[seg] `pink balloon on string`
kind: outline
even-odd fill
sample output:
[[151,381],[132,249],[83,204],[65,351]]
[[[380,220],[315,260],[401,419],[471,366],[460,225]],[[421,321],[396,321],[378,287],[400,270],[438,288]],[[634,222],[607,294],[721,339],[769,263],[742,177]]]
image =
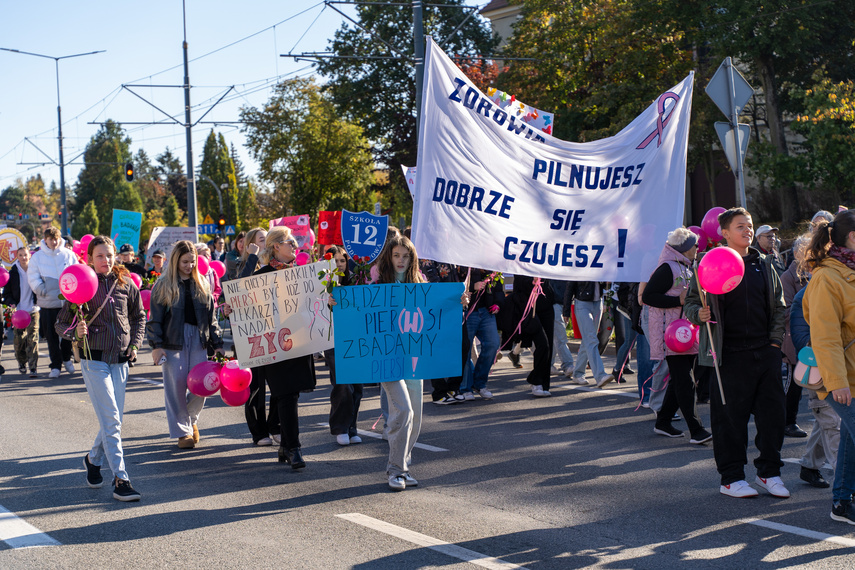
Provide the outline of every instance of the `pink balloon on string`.
[[31,321],[31,315],[26,311],[20,309],[15,311],[12,315],[11,320],[13,327],[19,329],[26,329],[29,325]]
[[698,279],[702,288],[711,294],[722,294],[730,292],[738,286],[742,279],[745,271],[744,262],[737,252],[728,247],[717,247],[704,255],[699,264],[698,271]]
[[206,257],[200,255],[197,258],[197,267],[200,274],[204,276],[207,275],[209,268],[209,263]]
[[214,260],[209,263],[209,266],[212,268],[219,278],[221,278],[225,275],[226,271],[226,267],[223,262]]
[[723,207],[713,207],[704,216],[701,227],[708,240],[717,243],[724,239],[721,233],[721,229],[718,218],[720,214],[726,211]]
[[129,279],[135,284],[138,289],[141,288],[142,284],[142,278],[136,273],[131,272],[129,275]]
[[698,226],[689,226],[688,229],[694,233],[695,233],[698,238],[697,246],[699,251],[704,251],[708,244],[708,239],[703,229]]
[[665,344],[671,350],[678,353],[683,353],[691,349],[694,343],[694,333],[692,329],[692,325],[687,319],[675,319],[665,328]]
[[235,407],[244,405],[248,401],[250,394],[250,388],[248,387],[240,391],[233,391],[228,389],[224,386],[220,386],[220,394],[223,402],[230,406]]
[[209,361],[205,361],[198,364],[191,369],[187,377],[187,386],[189,391],[197,396],[206,397],[213,395],[219,390],[221,385],[220,372],[221,365],[215,362]]
[[310,262],[311,258],[308,253],[304,252],[300,252],[296,254],[295,261],[295,265],[300,266],[308,264]]
[[10,274],[9,273],[5,268],[1,267],[0,268],[0,287],[5,286],[8,282],[10,278]]
[[97,277],[94,270],[87,265],[79,264],[68,266],[61,274],[59,280],[59,289],[63,296],[69,301],[76,304],[82,304],[91,300],[97,291],[98,283]]
[[151,290],[141,290],[140,293],[141,300],[143,307],[148,312],[150,308],[151,294]]

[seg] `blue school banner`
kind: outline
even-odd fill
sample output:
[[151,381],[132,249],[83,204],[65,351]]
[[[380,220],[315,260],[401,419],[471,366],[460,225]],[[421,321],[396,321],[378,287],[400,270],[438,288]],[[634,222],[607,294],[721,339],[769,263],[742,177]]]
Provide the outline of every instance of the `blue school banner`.
[[142,213],[136,212],[113,209],[112,223],[110,235],[116,245],[117,249],[126,244],[131,244],[135,251],[139,249],[140,234],[142,222]]
[[333,309],[335,345],[336,382],[344,384],[386,382],[404,379],[426,379],[461,375],[462,311],[460,298],[464,290],[463,283],[436,283],[432,284],[393,284],[337,287],[332,291],[337,304]]

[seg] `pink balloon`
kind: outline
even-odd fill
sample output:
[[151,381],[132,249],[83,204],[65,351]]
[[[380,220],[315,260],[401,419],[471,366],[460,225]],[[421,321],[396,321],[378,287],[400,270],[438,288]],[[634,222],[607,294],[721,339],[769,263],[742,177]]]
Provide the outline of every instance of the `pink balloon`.
[[138,289],[141,288],[142,284],[142,279],[138,274],[131,272],[129,276],[129,279],[136,285]]
[[224,364],[220,375],[222,386],[227,389],[233,392],[241,392],[250,385],[252,378],[252,372],[248,369],[241,369],[238,361],[233,360]]
[[695,348],[699,347],[699,343],[700,327],[693,326],[693,339],[694,339],[693,343]]
[[300,266],[308,264],[310,262],[311,258],[308,253],[300,251],[302,252],[297,253],[295,259],[295,265]]
[[1,267],[0,268],[0,287],[5,286],[8,282],[10,278],[10,274],[9,273],[5,268]]
[[675,319],[665,328],[665,344],[670,350],[678,353],[682,353],[691,349],[694,343],[694,333],[692,324],[687,319]]
[[723,294],[731,291],[737,287],[742,280],[745,270],[743,261],[737,252],[728,247],[717,247],[704,255],[699,264],[698,277],[701,287],[711,294]]
[[209,267],[213,268],[218,277],[221,278],[225,275],[226,271],[226,267],[223,262],[214,260],[209,263]]
[[726,209],[721,207],[712,207],[705,215],[702,222],[701,227],[706,237],[712,242],[717,243],[724,239],[721,233],[721,228],[718,219],[718,215],[726,211]]
[[698,251],[704,251],[708,244],[708,239],[704,231],[698,226],[690,226],[687,228],[698,236]]
[[206,397],[213,395],[219,390],[221,385],[220,372],[221,367],[218,363],[211,361],[205,361],[198,364],[191,369],[187,377],[187,386],[189,391],[197,396]]
[[223,401],[230,406],[235,407],[244,405],[249,398],[250,394],[250,388],[248,387],[238,392],[232,391],[222,386],[220,388],[220,394]]
[[80,242],[79,242],[82,246],[83,251],[85,252],[88,248],[89,242],[95,237],[91,234],[87,234],[82,237],[81,238]]
[[209,268],[209,263],[206,257],[199,255],[197,258],[197,266],[199,273],[203,276],[207,275]]
[[18,329],[26,329],[29,325],[31,321],[31,315],[26,311],[20,309],[15,311],[12,315],[11,320],[13,326]]
[[87,265],[79,264],[68,266],[61,274],[59,280],[59,288],[64,297],[69,301],[76,304],[82,304],[91,300],[97,291],[98,283],[97,277],[94,270]]
[[306,242],[304,243],[304,247],[312,247],[315,243],[315,234],[311,228],[308,231],[308,238]]
[[141,300],[143,307],[147,312],[150,308],[151,294],[151,290],[141,290],[140,293]]

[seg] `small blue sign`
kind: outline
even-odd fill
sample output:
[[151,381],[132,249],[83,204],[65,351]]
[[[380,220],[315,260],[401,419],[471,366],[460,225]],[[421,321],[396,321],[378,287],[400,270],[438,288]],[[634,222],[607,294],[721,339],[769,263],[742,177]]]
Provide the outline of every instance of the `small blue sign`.
[[342,210],[341,223],[341,233],[344,247],[351,258],[369,258],[367,262],[373,262],[382,250],[385,243],[389,223],[387,215],[376,216],[365,211],[358,213]]
[[201,234],[212,235],[217,233],[217,226],[214,224],[199,224],[198,227],[198,233]]
[[234,225],[230,225],[225,227],[225,234],[228,235],[235,235],[236,231],[235,227]]

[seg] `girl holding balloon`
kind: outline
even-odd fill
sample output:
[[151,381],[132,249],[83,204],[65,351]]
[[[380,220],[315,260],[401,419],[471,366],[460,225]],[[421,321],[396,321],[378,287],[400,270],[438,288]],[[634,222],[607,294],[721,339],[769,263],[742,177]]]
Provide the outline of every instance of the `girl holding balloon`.
[[199,442],[198,418],[206,398],[188,392],[187,377],[191,369],[198,364],[207,360],[207,347],[221,354],[223,343],[207,278],[197,270],[198,264],[196,248],[192,242],[181,240],[174,245],[164,273],[152,290],[150,305],[151,316],[147,326],[147,335],[155,364],[162,364],[165,404],[170,437],[178,439],[178,447],[182,449],[192,448]]
[[691,374],[698,350],[694,340],[694,331],[683,317],[683,306],[693,275],[691,265],[697,252],[698,236],[690,230],[682,227],[669,233],[666,243],[659,258],[659,265],[650,278],[642,294],[643,303],[649,306],[648,328],[651,360],[666,360],[671,376],[667,386],[663,404],[657,415],[654,433],[668,437],[684,437],[683,432],[673,427],[671,421],[678,407],[682,411],[691,435],[690,443],[701,444],[711,441],[712,435],[704,429],[697,412],[694,383]]
[[116,262],[116,250],[111,238],[97,235],[88,243],[87,256],[89,266],[75,265],[64,270],[58,281],[66,299],[59,313],[55,326],[57,333],[66,340],[82,339],[85,344],[81,354],[81,368],[85,385],[100,425],[93,447],[83,460],[87,473],[87,484],[94,489],[102,486],[103,479],[100,473],[101,465],[106,460],[114,476],[113,497],[121,501],[138,501],[141,495],[131,486],[124,462],[121,435],[122,419],[128,370],[127,361],[135,356],[145,336],[145,316],[138,288],[130,282],[128,270]]

